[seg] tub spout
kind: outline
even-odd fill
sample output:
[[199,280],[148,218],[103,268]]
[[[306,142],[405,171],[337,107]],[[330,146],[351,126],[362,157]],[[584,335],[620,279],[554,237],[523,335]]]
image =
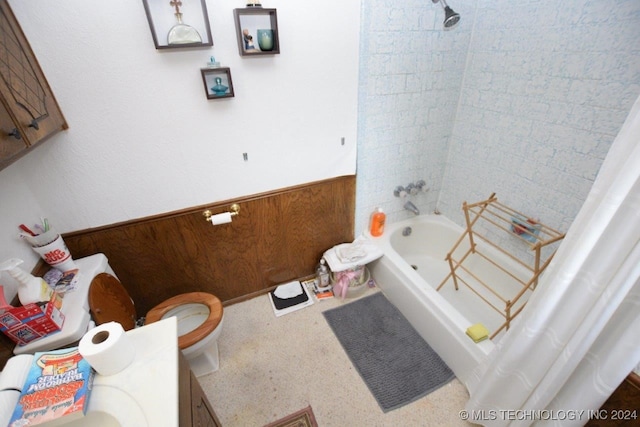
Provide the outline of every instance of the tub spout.
[[412,212],[416,215],[420,215],[420,211],[419,210],[411,201],[407,201],[404,205],[403,208]]

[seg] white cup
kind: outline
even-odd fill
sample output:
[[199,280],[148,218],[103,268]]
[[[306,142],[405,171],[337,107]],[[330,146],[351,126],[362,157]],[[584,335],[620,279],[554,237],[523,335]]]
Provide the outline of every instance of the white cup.
[[40,255],[43,260],[53,267],[64,272],[75,269],[77,268],[63,239],[58,233],[52,230],[47,231],[47,232],[29,239],[32,244],[33,250]]

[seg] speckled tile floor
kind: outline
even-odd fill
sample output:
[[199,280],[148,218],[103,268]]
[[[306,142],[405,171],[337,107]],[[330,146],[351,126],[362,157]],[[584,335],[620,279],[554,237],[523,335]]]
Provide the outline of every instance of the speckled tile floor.
[[[279,317],[275,317],[267,294],[225,308],[223,330],[219,341],[220,367],[218,371],[198,378],[223,426],[228,427],[259,427],[310,405],[320,427],[369,426],[472,426],[458,417],[468,398],[468,391],[457,379],[421,399],[398,409],[384,413],[353,366],[321,313],[326,310],[355,300],[347,298],[343,301],[337,298],[321,301],[295,312]],[[360,297],[372,294],[378,289],[368,289]]]

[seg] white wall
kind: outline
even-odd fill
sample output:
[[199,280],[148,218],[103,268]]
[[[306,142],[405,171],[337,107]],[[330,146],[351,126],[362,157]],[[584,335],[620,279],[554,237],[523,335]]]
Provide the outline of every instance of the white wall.
[[[274,0],[263,1],[263,6],[277,9],[281,54],[247,59],[238,55],[233,10],[246,4],[241,1],[206,1],[214,44],[213,48],[156,51],[141,0],[115,0],[104,2],[77,0],[9,1],[57,97],[70,128],[0,172],[0,260],[16,256],[25,259],[27,269],[38,260],[29,248],[16,238],[19,223],[33,224],[43,214],[62,232],[84,229],[356,172],[358,54],[360,3],[328,0],[320,4]],[[212,55],[231,71],[236,97],[207,101],[200,72]]]

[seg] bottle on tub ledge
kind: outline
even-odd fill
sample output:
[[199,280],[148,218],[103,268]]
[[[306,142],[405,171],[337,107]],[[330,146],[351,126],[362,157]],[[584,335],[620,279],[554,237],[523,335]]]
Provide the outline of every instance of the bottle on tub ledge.
[[369,229],[371,236],[376,237],[383,235],[386,218],[386,215],[381,208],[377,208],[371,215],[370,220]]

